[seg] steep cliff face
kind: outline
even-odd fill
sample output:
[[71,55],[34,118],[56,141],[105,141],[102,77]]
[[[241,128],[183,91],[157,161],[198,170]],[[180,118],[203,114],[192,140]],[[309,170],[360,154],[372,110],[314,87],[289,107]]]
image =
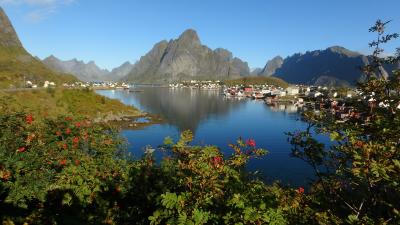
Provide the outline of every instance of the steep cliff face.
[[270,76],[274,74],[275,74],[276,70],[277,70],[283,65],[283,61],[284,61],[282,57],[278,56],[277,56],[272,59],[268,61],[263,69],[258,75],[263,76]]
[[9,19],[2,8],[0,6],[0,84],[0,88],[24,87],[24,81],[31,81],[40,85],[46,80],[55,82],[59,84],[76,80],[73,76],[55,72],[49,69],[38,59],[29,54],[24,48],[20,41],[16,32]]
[[23,48],[21,43],[9,19],[3,9],[0,6],[0,46],[5,47],[12,47]]
[[363,74],[359,68],[370,63],[367,57],[359,53],[351,51],[342,47],[335,46],[325,49],[327,50],[319,50],[308,52],[304,54],[295,54],[284,59],[281,66],[274,71],[273,75],[283,79],[288,82],[292,83],[309,84],[314,84],[316,83],[321,85],[326,84],[353,84],[361,78]]
[[[334,46],[323,50],[309,51],[303,54],[298,53],[283,59],[278,56],[267,62],[266,66],[264,68],[258,75],[263,76],[276,76],[290,83],[301,84],[335,86],[344,86],[355,85],[357,81],[362,81],[365,77],[360,68],[369,64],[372,62],[371,57],[363,55],[357,52],[349,50],[343,47],[338,46]],[[386,76],[390,76],[393,70],[400,68],[400,65],[384,65],[381,69],[382,74]]]
[[190,29],[182,33],[178,39],[168,41],[162,41],[156,44],[151,51],[141,58],[135,65],[133,69],[123,80],[140,83],[167,83],[181,80],[202,79],[226,79],[249,75],[249,68],[247,64],[241,60],[232,56],[232,53],[227,50],[220,48],[212,50],[206,46],[202,45],[196,31]]

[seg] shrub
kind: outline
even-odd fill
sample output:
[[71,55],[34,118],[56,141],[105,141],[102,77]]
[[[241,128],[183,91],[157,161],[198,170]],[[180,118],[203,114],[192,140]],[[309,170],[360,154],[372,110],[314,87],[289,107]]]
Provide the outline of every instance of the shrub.
[[[394,71],[393,76],[389,78],[382,74],[382,66],[386,64],[395,63],[400,60],[400,55],[384,59],[379,56],[383,51],[380,46],[393,38],[398,38],[397,34],[384,35],[385,23],[378,20],[376,25],[369,30],[378,33],[377,40],[369,45],[375,48],[372,63],[364,68],[367,80],[359,85],[361,93],[359,100],[353,104],[355,116],[351,117],[344,123],[339,123],[329,110],[323,110],[318,114],[311,112],[305,113],[305,120],[309,123],[309,127],[306,131],[289,133],[290,140],[293,145],[293,156],[308,162],[314,170],[317,178],[312,186],[308,203],[312,212],[309,223],[338,224],[400,224],[400,218],[400,118],[400,70]],[[311,134],[312,128],[319,133],[330,135],[333,144],[329,148],[318,142]]]

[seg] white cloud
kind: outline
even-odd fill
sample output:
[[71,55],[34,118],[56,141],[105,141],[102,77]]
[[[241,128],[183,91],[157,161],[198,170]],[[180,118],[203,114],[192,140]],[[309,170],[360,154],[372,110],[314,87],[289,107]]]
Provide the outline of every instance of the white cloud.
[[26,6],[27,6],[28,10],[28,11],[25,16],[25,19],[29,22],[35,23],[43,20],[56,13],[60,7],[68,5],[76,1],[77,0],[0,0],[0,5]]

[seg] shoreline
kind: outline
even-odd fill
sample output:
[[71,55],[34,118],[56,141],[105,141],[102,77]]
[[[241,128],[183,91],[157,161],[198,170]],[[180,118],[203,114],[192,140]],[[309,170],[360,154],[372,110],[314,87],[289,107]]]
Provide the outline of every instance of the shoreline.
[[162,117],[158,115],[152,114],[145,112],[140,113],[142,114],[136,115],[123,115],[125,114],[119,115],[109,115],[104,118],[97,118],[93,121],[96,123],[104,123],[117,126],[119,128],[125,130],[139,130],[152,125],[165,123],[165,121]]

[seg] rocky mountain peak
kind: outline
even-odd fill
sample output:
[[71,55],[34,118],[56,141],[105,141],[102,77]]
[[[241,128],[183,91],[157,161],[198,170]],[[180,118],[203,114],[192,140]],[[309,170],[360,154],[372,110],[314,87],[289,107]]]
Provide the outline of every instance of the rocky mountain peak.
[[202,44],[196,32],[192,29],[188,29],[182,33],[179,37],[168,42],[163,41],[158,43],[145,55],[137,62],[131,72],[121,80],[139,83],[169,83],[178,81],[198,79],[201,80],[211,79],[220,80],[237,78],[241,76],[246,76],[250,74],[248,64],[238,58],[234,58],[232,53],[225,49],[220,48],[213,50]]
[[333,53],[341,54],[349,57],[357,57],[361,55],[360,53],[353,51],[347,49],[341,46],[333,46],[328,48],[325,50]]
[[47,67],[55,71],[65,73],[73,74],[78,78],[83,81],[116,81],[120,79],[120,78],[124,76],[131,71],[134,66],[127,61],[119,67],[113,69],[111,72],[106,69],[102,69],[98,66],[97,66],[96,62],[92,60],[87,63],[86,64],[83,60],[79,60],[75,58],[68,60],[63,61],[59,59],[53,55],[51,55],[42,61]]
[[4,47],[21,47],[22,49],[22,45],[18,37],[16,32],[4,10],[0,7],[0,44]]
[[185,31],[179,36],[178,41],[179,42],[190,44],[194,44],[201,45],[201,43],[198,35],[196,31],[192,29],[188,29]]
[[267,62],[266,65],[259,74],[259,75],[264,76],[269,76],[273,75],[276,71],[277,70],[281,67],[284,61],[284,60],[281,56],[277,56]]
[[48,57],[43,60],[45,61],[58,61],[59,59],[53,55],[52,55],[48,56]]
[[218,48],[214,50],[215,53],[222,58],[227,61],[232,60],[233,56],[232,52],[229,51],[223,48]]

